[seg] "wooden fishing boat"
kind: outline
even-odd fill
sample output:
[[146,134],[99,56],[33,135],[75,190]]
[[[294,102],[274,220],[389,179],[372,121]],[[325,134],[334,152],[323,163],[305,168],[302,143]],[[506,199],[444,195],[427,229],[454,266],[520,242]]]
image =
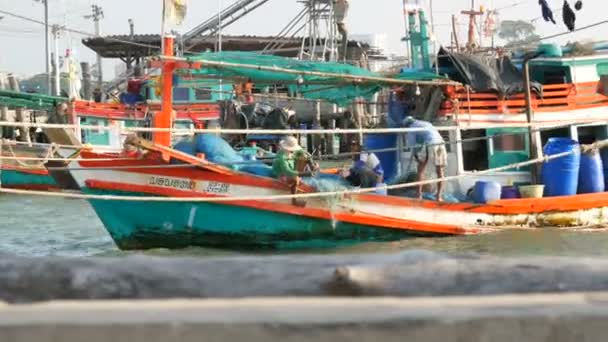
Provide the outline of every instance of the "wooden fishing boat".
[[[0,101],[2,105],[20,110],[39,110],[54,114],[58,104],[67,103],[66,117],[59,120],[76,128],[70,129],[44,129],[43,132],[52,143],[61,146],[49,156],[49,151],[54,148],[52,144],[31,142],[31,144],[6,140],[2,147],[1,155],[4,159],[0,165],[2,187],[30,190],[58,190],[63,187],[58,185],[56,177],[65,178],[60,172],[54,176],[49,173],[44,159],[71,156],[81,145],[86,144],[99,151],[119,153],[125,136],[124,129],[149,126],[150,114],[160,110],[160,103],[154,92],[154,85],[144,85],[141,90],[144,102],[132,105],[117,103],[101,103],[79,100],[71,101],[67,98],[0,90]],[[199,126],[210,120],[218,120],[220,111],[213,90],[217,85],[208,81],[207,92],[201,92],[200,84],[197,92],[193,87],[173,89],[176,94],[181,94],[174,103],[175,117],[175,127],[186,128]],[[65,163],[53,160],[47,166],[51,168],[61,168]],[[208,94],[207,97],[196,96],[203,93]]]
[[5,188],[42,191],[56,191],[60,189],[55,180],[49,173],[45,163],[51,158],[55,157],[55,152],[54,147],[50,144],[29,143],[3,140],[0,146],[0,154],[3,158],[0,161],[0,184]]
[[[116,243],[122,249],[181,248],[191,246],[206,246],[235,249],[254,248],[314,248],[345,245],[366,242],[399,240],[410,237],[459,235],[474,234],[506,228],[561,227],[574,227],[603,225],[608,223],[608,193],[588,194],[552,198],[499,200],[486,204],[460,203],[447,203],[371,194],[333,194],[329,196],[306,198],[306,207],[293,206],[289,198],[264,199],[268,196],[290,195],[290,189],[284,184],[274,179],[238,172],[174,150],[145,142],[144,146],[150,151],[145,158],[137,160],[103,161],[95,162],[86,159],[103,159],[111,156],[84,150],[80,154],[85,160],[76,161],[70,166],[72,175],[86,194],[112,196],[132,196],[133,200],[122,198],[91,199],[90,202]],[[317,189],[304,185],[299,191],[313,194]],[[159,197],[159,201],[139,201],[140,196]],[[183,168],[170,167],[182,162]],[[208,202],[199,198],[210,198]]]

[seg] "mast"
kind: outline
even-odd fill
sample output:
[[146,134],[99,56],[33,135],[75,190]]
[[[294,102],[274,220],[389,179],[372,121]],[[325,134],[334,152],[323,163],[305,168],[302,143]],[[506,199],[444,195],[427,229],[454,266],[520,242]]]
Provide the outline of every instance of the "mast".
[[468,40],[467,44],[467,48],[471,51],[473,50],[476,44],[475,41],[476,21],[476,17],[484,14],[484,10],[476,11],[475,8],[475,0],[471,0],[471,9],[468,11],[462,11],[461,14],[469,16]]
[[[161,112],[157,113],[154,119],[154,127],[159,128],[168,129],[172,128],[173,120],[173,73],[175,69],[175,62],[168,59],[162,59],[162,74],[161,78],[162,86]],[[163,57],[174,57],[174,37],[170,35],[163,35]],[[156,144],[164,146],[171,146],[171,131],[165,131],[163,132],[155,132],[153,140]]]
[[[162,90],[161,105],[161,111],[156,114],[153,121],[154,128],[168,129],[172,128],[173,114],[173,73],[175,69],[175,62],[169,58],[174,57],[174,36],[166,34],[166,27],[167,5],[166,0],[163,0],[163,8],[161,28],[162,54],[164,58],[161,59],[161,86]],[[169,147],[171,146],[171,131],[162,131],[153,133],[153,141],[155,144]]]

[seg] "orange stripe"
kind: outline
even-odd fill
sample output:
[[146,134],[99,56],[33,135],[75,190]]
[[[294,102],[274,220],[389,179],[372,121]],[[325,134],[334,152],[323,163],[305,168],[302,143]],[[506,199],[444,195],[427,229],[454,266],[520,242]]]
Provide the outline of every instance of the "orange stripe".
[[558,197],[550,197],[538,199],[516,199],[496,201],[485,205],[481,204],[463,203],[449,203],[430,201],[423,201],[396,197],[392,196],[360,195],[354,197],[365,202],[408,207],[430,209],[453,211],[458,211],[496,215],[505,215],[534,214],[546,212],[569,212],[581,210],[587,210],[597,208],[608,207],[608,191],[603,193]]

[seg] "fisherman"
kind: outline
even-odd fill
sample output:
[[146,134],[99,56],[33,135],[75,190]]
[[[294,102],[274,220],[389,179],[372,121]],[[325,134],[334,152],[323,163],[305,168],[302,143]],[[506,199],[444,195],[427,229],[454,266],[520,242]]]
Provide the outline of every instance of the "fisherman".
[[245,83],[237,83],[233,85],[235,96],[236,99],[241,102],[250,104],[254,102],[253,95],[253,90],[254,84],[250,77]]
[[[311,163],[312,157],[300,147],[296,138],[292,136],[289,136],[280,141],[279,146],[279,150],[275,157],[272,168],[274,176],[284,183],[291,187],[291,193],[295,195],[301,182],[301,177],[307,176],[311,176],[313,171],[317,171],[318,165]],[[306,202],[293,198],[291,203],[295,206],[304,207]],[[304,171],[303,167],[298,165],[303,165],[301,161],[306,161],[306,164],[311,165],[312,170]]]
[[[424,172],[432,154],[438,180],[444,177],[444,170],[447,165],[447,151],[445,145],[445,141],[438,131],[431,123],[408,116],[403,121],[403,126],[407,128],[425,128],[428,130],[408,133],[407,146],[413,148],[412,153],[418,164],[417,173],[417,182],[423,181],[424,176]],[[442,201],[443,189],[443,182],[437,183],[437,201]],[[422,185],[419,185],[416,194],[420,200],[422,197]],[[423,151],[423,156],[420,155]]]
[[341,35],[342,39],[342,54],[341,59],[346,60],[347,47],[348,41],[348,31],[346,25],[346,19],[348,15],[349,7],[349,0],[333,0],[334,14],[337,26],[338,31]]
[[383,183],[384,171],[378,158],[374,153],[362,152],[360,144],[355,141],[351,141],[351,151],[355,153],[353,156],[353,164],[350,169],[342,171],[341,175],[353,186],[364,188],[374,188],[379,184]]

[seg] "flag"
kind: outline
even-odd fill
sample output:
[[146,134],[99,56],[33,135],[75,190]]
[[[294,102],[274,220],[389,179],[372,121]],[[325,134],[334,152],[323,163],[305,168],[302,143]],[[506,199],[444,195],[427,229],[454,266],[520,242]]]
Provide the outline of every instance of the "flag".
[[187,11],[187,7],[186,0],[164,0],[164,12],[165,20],[169,23],[175,25],[181,25],[186,17]]

